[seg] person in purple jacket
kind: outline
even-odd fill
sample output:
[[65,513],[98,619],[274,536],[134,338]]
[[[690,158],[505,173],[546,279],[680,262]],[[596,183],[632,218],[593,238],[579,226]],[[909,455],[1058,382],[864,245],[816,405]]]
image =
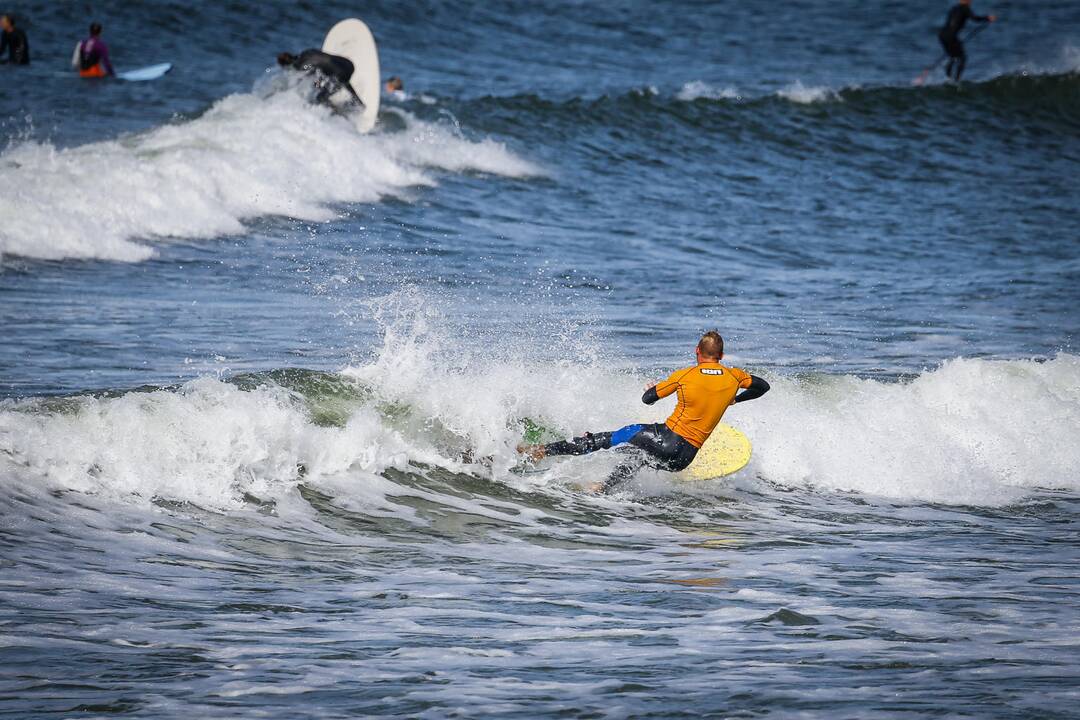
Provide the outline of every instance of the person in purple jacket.
[[89,78],[97,78],[115,75],[109,57],[108,45],[101,39],[102,25],[94,21],[89,28],[90,35],[76,46],[72,61],[72,65],[78,70],[80,77]]

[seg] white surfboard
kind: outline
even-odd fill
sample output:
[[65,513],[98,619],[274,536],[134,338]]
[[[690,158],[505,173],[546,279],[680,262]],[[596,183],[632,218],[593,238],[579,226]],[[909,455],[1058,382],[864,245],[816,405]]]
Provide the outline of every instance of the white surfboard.
[[129,71],[115,73],[117,78],[126,81],[144,81],[153,80],[162,77],[172,69],[172,63],[161,63]]
[[[380,97],[380,74],[377,48],[372,34],[366,25],[360,19],[350,18],[337,23],[327,34],[322,47],[324,52],[349,59],[354,64],[354,71],[350,83],[365,105],[357,124],[362,133],[369,131],[374,127],[378,112]],[[339,107],[344,107],[352,98],[346,90],[340,90],[330,98],[330,102]]]

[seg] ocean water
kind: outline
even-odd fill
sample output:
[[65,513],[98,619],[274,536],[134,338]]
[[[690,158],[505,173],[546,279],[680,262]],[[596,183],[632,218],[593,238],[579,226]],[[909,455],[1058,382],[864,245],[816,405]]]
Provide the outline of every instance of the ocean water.
[[[949,3],[922,1],[886,7],[810,0],[781,3],[187,3],[27,3],[15,8],[31,40],[32,66],[0,68],[0,717],[582,717],[1075,718],[1080,692],[1080,7],[1075,2],[975,2],[1002,19],[971,42],[964,83],[910,83],[939,53],[935,33]],[[773,391],[725,416],[755,443],[751,465],[728,478],[688,484],[648,470],[612,496],[580,491],[614,467],[610,453],[560,460],[521,474],[513,452],[527,418],[566,435],[664,418],[671,404],[640,405],[642,385],[690,362],[698,334],[715,326],[726,336],[729,362],[769,379]],[[402,75],[408,95],[385,99],[374,133],[305,100],[305,86],[273,68],[275,54],[317,46],[334,21],[359,15],[378,39],[384,76]],[[101,20],[118,70],[172,61],[171,74],[152,83],[81,82],[66,70],[73,45],[91,20]]]

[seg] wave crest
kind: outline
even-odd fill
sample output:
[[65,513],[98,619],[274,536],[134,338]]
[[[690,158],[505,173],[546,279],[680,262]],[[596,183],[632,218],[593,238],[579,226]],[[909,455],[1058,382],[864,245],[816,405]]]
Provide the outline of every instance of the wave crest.
[[[345,493],[389,492],[386,468],[413,469],[436,465],[462,473],[461,451],[495,455],[496,478],[517,483],[505,472],[514,462],[513,445],[521,439],[521,419],[530,417],[565,435],[616,428],[627,422],[661,422],[671,407],[645,407],[637,401],[644,376],[614,372],[603,363],[508,362],[488,345],[465,358],[459,353],[416,353],[417,343],[428,348],[431,330],[421,323],[401,330],[373,360],[338,375],[287,369],[224,381],[202,377],[178,388],[0,403],[0,483],[32,482],[76,491],[173,499],[222,508],[240,503],[246,493],[273,498],[292,489],[301,479],[351,477],[334,485]],[[1064,354],[1045,362],[956,359],[906,382],[887,382],[847,376],[770,377],[774,389],[760,400],[733,408],[724,420],[748,433],[755,445],[751,465],[733,479],[709,486],[722,489],[732,482],[759,482],[915,502],[1001,506],[1043,489],[1080,489],[1080,446],[1074,436],[1080,421],[1080,357]],[[613,457],[574,459],[555,465],[544,481],[557,481],[567,473],[606,473]]]

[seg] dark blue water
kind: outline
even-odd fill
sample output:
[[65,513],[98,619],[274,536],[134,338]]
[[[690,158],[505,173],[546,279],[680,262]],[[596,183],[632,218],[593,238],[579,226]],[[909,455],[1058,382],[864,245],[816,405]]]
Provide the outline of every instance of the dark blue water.
[[[888,8],[809,1],[777,4],[95,3],[31,3],[15,8],[30,39],[33,65],[0,69],[0,714],[13,717],[156,717],[555,716],[1070,717],[1080,668],[1077,652],[1080,381],[1080,7],[1071,2],[976,4],[1001,19],[971,42],[964,83],[910,83],[940,53],[935,34],[948,3],[921,2]],[[608,453],[568,460],[525,475],[511,471],[524,417],[566,434],[662,419],[671,407],[639,405],[641,384],[690,362],[698,334],[710,326],[724,333],[730,362],[770,379],[773,391],[725,416],[755,443],[752,464],[729,478],[693,484],[646,471],[621,493],[597,498],[577,489],[611,470]],[[402,75],[407,95],[385,99],[375,132],[361,135],[349,119],[305,102],[303,89],[272,67],[275,54],[318,46],[328,27],[350,15],[366,20],[378,41],[383,75]],[[172,61],[171,74],[153,83],[82,82],[67,68],[73,46],[92,19],[102,21],[117,70]],[[461,461],[491,454],[491,468]]]

